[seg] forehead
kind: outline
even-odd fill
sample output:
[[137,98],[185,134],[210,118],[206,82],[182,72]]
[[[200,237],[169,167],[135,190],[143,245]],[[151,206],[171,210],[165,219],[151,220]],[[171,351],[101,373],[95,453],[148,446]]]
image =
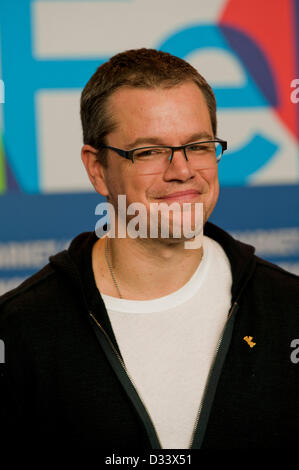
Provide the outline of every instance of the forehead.
[[125,141],[139,137],[160,137],[161,141],[172,139],[181,140],[197,132],[201,132],[205,131],[212,134],[212,127],[208,107],[204,96],[202,92],[196,84],[192,82],[183,82],[185,83],[169,88],[143,88],[123,87],[114,92],[109,99],[108,104],[109,112],[116,125],[115,130],[111,133],[109,137],[116,138],[120,141]]

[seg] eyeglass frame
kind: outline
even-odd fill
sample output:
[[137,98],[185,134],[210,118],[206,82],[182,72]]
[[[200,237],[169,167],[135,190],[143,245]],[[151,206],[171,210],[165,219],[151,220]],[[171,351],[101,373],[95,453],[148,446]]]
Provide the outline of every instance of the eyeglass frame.
[[210,140],[202,141],[185,144],[181,146],[174,146],[162,145],[150,146],[140,147],[129,150],[125,150],[110,146],[105,145],[101,145],[97,150],[104,149],[109,149],[115,151],[119,155],[124,158],[131,160],[134,165],[133,153],[138,150],[147,149],[163,148],[167,148],[171,149],[170,162],[171,163],[173,158],[174,152],[178,150],[183,150],[186,161],[189,161],[186,152],[186,148],[193,145],[197,144],[212,143],[220,143],[222,147],[221,157],[215,162],[219,163],[225,150],[227,150],[227,141],[218,138],[214,138],[216,139]]

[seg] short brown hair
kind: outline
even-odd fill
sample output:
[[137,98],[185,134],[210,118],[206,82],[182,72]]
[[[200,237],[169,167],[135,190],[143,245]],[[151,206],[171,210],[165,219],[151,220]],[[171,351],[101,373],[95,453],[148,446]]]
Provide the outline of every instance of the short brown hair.
[[[100,66],[92,76],[84,88],[81,97],[81,119],[83,131],[83,142],[98,149],[101,145],[105,145],[105,138],[116,126],[112,119],[106,106],[108,98],[118,89],[123,86],[146,88],[164,87],[169,88],[187,81],[193,81],[202,91],[206,100],[209,111],[214,136],[216,136],[217,125],[216,112],[216,100],[212,89],[205,79],[198,72],[194,67],[182,59],[165,52],[152,49],[141,48],[122,52],[114,56]],[[106,165],[106,154],[102,153],[101,162]]]

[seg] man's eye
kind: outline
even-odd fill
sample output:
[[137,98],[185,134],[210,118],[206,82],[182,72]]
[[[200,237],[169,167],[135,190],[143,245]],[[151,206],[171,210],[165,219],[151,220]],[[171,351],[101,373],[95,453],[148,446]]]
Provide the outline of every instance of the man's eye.
[[140,157],[150,156],[158,152],[151,150],[145,150],[143,151],[139,151],[135,153],[135,156]]
[[147,157],[159,155],[165,153],[165,149],[161,148],[156,148],[158,149],[147,149],[139,150],[134,153],[134,157],[139,157],[137,158],[143,157]]
[[199,151],[206,150],[207,148],[207,146],[203,144],[199,145],[195,145],[188,147],[189,150],[194,151]]
[[198,145],[193,145],[189,147],[188,148],[189,151],[194,152],[208,152],[216,149],[215,148],[213,145],[214,144],[196,144]]

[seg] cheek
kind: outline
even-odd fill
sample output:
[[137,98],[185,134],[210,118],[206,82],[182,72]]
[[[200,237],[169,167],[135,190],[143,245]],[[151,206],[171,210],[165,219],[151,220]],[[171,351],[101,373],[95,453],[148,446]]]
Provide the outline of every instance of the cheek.
[[219,186],[218,171],[218,167],[208,169],[201,172],[201,176],[206,182],[207,188],[207,192],[205,198],[205,218],[207,219],[211,214],[217,202],[219,194]]
[[206,181],[209,185],[211,185],[216,182],[218,181],[218,166],[216,166],[214,167],[200,170],[200,174]]
[[218,167],[214,168],[216,169],[211,169],[208,175],[207,181],[209,185],[210,196],[214,204],[217,201],[219,193],[219,186],[218,171]]
[[146,194],[147,182],[144,177],[141,178],[134,174],[130,174],[130,171],[125,173],[119,174],[119,176],[115,178],[111,182],[111,195],[113,192],[113,199],[117,201],[118,195],[126,195],[126,203],[128,207],[131,203],[140,202],[146,204]]
[[218,167],[214,167],[216,168],[210,170],[210,175],[209,173],[208,179],[209,185],[213,187],[214,188],[218,191],[219,189],[219,184],[218,171]]
[[205,191],[209,198],[214,196],[215,194],[216,198],[219,192],[218,167],[214,167],[212,168],[211,168],[200,170],[200,178],[205,181]]
[[126,184],[128,180],[126,173],[126,168],[123,168],[122,162],[110,162],[110,165],[107,171],[106,176],[106,181],[109,192],[110,198],[114,200],[115,198],[117,201],[117,196],[120,195],[126,194]]

